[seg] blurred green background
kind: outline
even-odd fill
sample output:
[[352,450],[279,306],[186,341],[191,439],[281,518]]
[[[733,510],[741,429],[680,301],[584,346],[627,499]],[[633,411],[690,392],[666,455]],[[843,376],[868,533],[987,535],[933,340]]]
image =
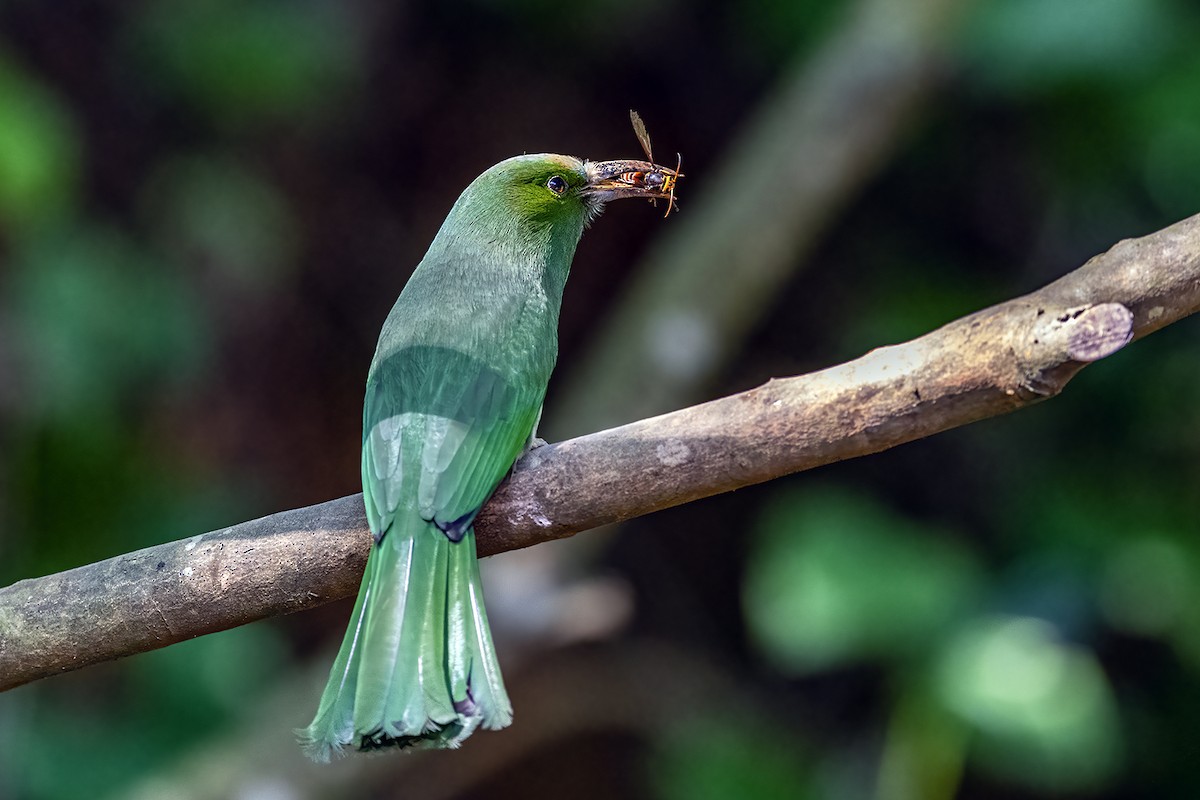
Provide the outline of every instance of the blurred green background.
[[[601,158],[637,156],[626,109],[640,109],[663,162],[682,152],[681,213],[665,221],[649,207],[614,207],[583,238],[564,306],[560,368],[547,404],[554,439],[595,428],[561,387],[588,367],[591,338],[621,308],[636,275],[686,245],[689,208],[718,208],[739,177],[721,168],[731,150],[774,160],[753,121],[789,131],[782,86],[835,86],[829,71],[853,73],[865,60],[828,55],[870,16],[860,47],[882,54],[916,16],[936,22],[911,46],[925,58],[904,111],[885,125],[877,103],[854,103],[831,134],[879,129],[873,149],[837,167],[819,211],[778,223],[799,231],[776,290],[741,311],[743,333],[689,383],[676,406],[839,362],[1040,286],[1123,238],[1146,234],[1200,210],[1200,13],[1190,0],[815,0],[393,3],[358,0],[213,0],[197,4],[6,0],[0,13],[0,585],[356,491],[362,383],[381,321],[459,191],[482,169],[511,154],[547,150]],[[0,694],[0,798],[610,798],[1193,798],[1200,775],[1200,551],[1195,534],[1200,481],[1200,337],[1186,320],[1086,370],[1054,402],[880,454],[653,515],[612,532],[488,560],[489,597],[517,716],[511,731],[476,735],[462,751],[306,765],[289,732],[308,721],[348,604],[241,628]],[[646,376],[608,375],[609,389],[637,398]],[[820,147],[802,153],[814,173],[828,167]],[[731,269],[721,293],[738,294],[740,272]]]

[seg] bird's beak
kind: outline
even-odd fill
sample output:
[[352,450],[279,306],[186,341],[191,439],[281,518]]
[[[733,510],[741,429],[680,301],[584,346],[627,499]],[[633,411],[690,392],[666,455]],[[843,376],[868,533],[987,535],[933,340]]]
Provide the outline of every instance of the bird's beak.
[[673,201],[675,183],[682,174],[676,170],[646,161],[628,160],[614,160],[598,162],[587,162],[585,166],[588,182],[583,191],[584,196],[593,202],[599,204],[622,198],[667,199]]

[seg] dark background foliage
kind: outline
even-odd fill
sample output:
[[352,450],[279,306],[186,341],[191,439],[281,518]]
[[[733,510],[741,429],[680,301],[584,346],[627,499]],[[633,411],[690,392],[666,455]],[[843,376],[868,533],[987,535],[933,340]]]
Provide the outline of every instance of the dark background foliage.
[[[1194,534],[1200,483],[1199,341],[1186,321],[1087,370],[1054,402],[885,453],[644,518],[575,549],[557,544],[487,563],[498,635],[518,707],[513,730],[476,736],[461,752],[304,766],[288,738],[307,718],[348,606],[257,624],[0,695],[0,797],[134,796],[284,798],[359,796],[725,798],[1192,797],[1200,687],[1200,558]],[[625,111],[640,109],[664,161],[678,149],[686,158],[679,219],[631,203],[610,209],[582,241],[564,306],[559,379],[587,358],[589,333],[613,312],[648,243],[687,214],[689,198],[723,190],[706,176],[792,64],[804,61],[850,17],[849,1],[410,3],[236,0],[191,3],[0,2],[0,585],[356,491],[362,382],[380,323],[458,192],[485,167],[512,154],[545,150],[604,158],[638,155]],[[937,88],[778,295],[758,311],[750,340],[703,390],[710,397],[853,357],[1045,283],[1122,238],[1147,233],[1200,210],[1200,10],[1185,0],[982,0],[964,5]]]

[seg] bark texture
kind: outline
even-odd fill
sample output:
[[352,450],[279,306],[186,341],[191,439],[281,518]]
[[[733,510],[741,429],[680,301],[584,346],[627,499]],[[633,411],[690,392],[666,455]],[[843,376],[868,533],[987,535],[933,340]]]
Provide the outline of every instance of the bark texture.
[[[835,461],[864,455],[1035,403],[1057,394],[1082,367],[1200,308],[1200,214],[1144,238],[1124,241],[1044,289],[967,316],[907,343],[876,349],[856,360],[808,375],[774,380],[747,392],[531,451],[485,507],[476,522],[481,556],[520,548]],[[292,510],[0,589],[0,690],[47,676],[341,598],[355,593],[370,542],[359,494],[301,509]]]

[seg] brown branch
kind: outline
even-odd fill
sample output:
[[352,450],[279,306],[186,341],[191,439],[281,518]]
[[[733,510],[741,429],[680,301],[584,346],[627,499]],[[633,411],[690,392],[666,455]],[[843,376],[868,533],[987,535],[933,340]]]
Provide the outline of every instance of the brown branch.
[[[905,344],[878,349],[856,360],[812,374],[771,382],[754,390],[532,451],[484,508],[477,525],[482,556],[519,548],[835,461],[863,455],[1028,405],[1057,394],[1081,367],[1200,308],[1200,214],[1142,239],[1126,241],[1039,291],[970,315]],[[0,589],[0,690],[50,675],[327,602],[355,592],[369,541],[358,495],[279,514]]]

